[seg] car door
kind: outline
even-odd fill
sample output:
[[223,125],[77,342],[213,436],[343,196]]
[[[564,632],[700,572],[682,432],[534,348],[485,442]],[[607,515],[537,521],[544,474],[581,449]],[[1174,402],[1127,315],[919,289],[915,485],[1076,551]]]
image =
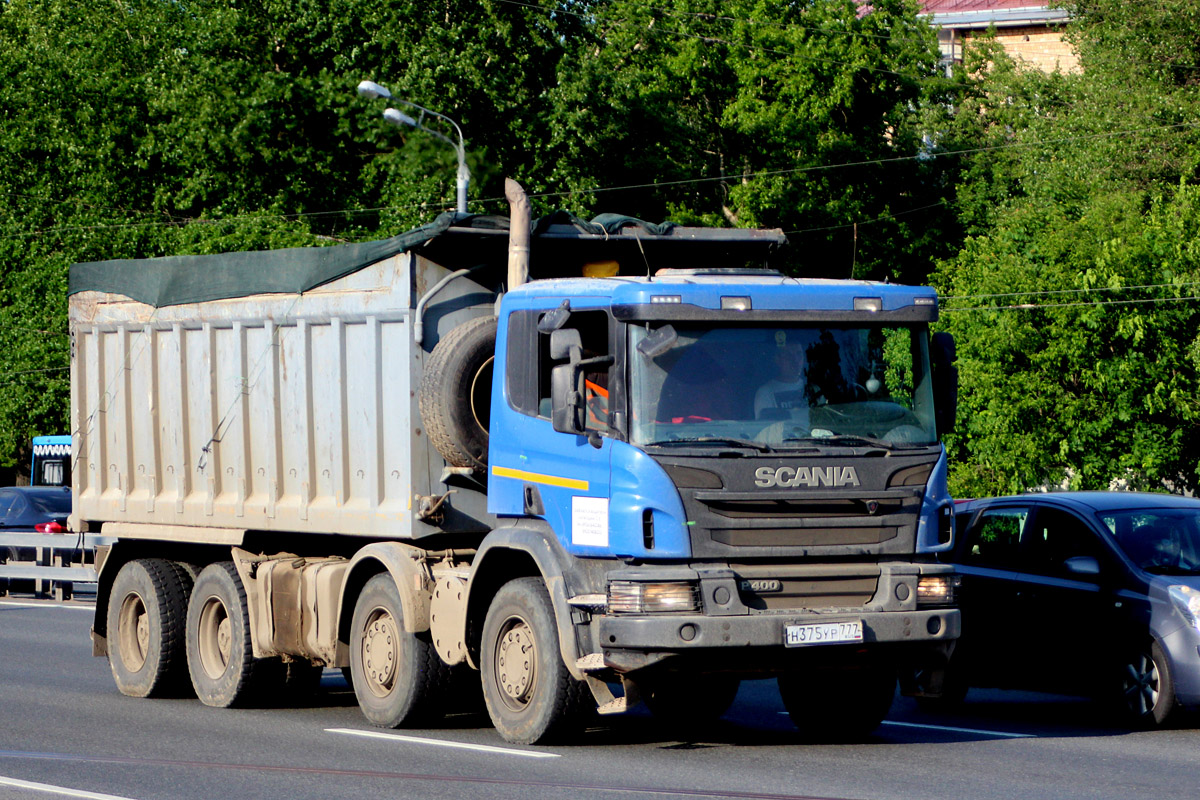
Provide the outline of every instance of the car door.
[[1105,676],[1105,665],[1110,664],[1110,643],[1116,640],[1113,593],[1111,587],[1115,567],[1108,548],[1086,520],[1073,511],[1046,505],[1038,505],[1021,545],[1017,608],[1021,631],[1020,650],[1025,654],[1016,677],[1021,685],[1031,689],[1078,694],[1092,693]]
[[975,686],[1001,686],[1012,670],[1013,646],[1022,637],[1022,626],[1014,614],[1018,595],[1020,542],[1030,516],[1031,507],[1027,504],[984,506],[969,520],[955,557],[955,567],[961,576],[960,605],[962,616],[962,633],[953,657],[953,668],[961,670],[966,683]]

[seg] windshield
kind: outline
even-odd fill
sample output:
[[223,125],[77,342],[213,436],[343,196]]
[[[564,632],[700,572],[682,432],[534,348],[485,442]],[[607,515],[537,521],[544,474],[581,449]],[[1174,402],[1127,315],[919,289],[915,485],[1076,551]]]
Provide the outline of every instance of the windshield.
[[631,442],[648,445],[696,441],[776,448],[837,444],[897,447],[929,446],[936,443],[932,388],[929,376],[928,333],[924,327],[845,326],[706,327],[679,325],[631,327],[630,358]]
[[1100,518],[1113,534],[1121,548],[1138,567],[1148,572],[1160,574],[1195,574],[1200,572],[1200,513],[1193,509],[1153,509],[1149,510],[1127,510],[1101,514]]

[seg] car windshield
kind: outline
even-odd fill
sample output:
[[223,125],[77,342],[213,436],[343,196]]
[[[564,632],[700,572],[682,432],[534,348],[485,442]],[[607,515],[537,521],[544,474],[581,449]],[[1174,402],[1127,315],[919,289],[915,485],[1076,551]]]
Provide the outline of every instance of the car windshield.
[[701,327],[677,324],[631,327],[630,357],[631,441],[644,446],[682,444],[783,449],[829,445],[859,447],[925,447],[936,444],[932,388],[930,378],[927,331],[924,327],[844,326]]
[[1146,509],[1142,510],[1124,510],[1100,514],[1100,519],[1109,529],[1122,549],[1139,568],[1157,574],[1200,574],[1200,511],[1193,509]]

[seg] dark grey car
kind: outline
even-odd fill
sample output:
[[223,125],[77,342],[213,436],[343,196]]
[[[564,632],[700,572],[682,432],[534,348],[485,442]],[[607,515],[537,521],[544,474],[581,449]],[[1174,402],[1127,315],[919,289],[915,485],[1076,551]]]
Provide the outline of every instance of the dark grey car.
[[961,574],[962,636],[948,666],[940,704],[961,700],[969,686],[993,687],[1094,695],[1115,699],[1134,724],[1162,726],[1182,707],[1200,706],[1200,500],[1172,495],[1123,492],[1066,492],[1024,495],[961,502],[956,505],[957,542],[949,558]]
[[[69,487],[26,487],[0,487],[0,533],[35,532],[51,533],[64,530],[71,510],[71,491]],[[0,559],[6,556],[11,560],[27,560],[33,557],[31,549],[12,547],[0,548]]]

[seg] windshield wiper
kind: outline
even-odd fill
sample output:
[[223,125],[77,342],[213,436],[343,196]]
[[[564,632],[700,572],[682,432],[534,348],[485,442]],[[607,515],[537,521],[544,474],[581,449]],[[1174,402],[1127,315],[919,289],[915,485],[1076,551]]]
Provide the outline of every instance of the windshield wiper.
[[811,436],[803,437],[788,437],[781,440],[785,443],[795,442],[812,443],[819,445],[870,446],[893,449],[897,444],[870,437],[850,435],[835,435],[820,437]]
[[767,453],[772,452],[773,448],[760,442],[735,437],[699,436],[670,439],[646,443],[645,447],[655,447],[694,444],[698,443],[707,444],[722,444],[753,449],[759,452]]

